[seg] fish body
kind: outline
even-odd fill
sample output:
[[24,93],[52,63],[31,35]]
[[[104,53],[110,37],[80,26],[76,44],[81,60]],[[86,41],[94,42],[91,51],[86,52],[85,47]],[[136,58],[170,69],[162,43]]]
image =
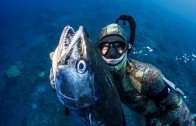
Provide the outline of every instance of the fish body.
[[63,31],[58,45],[55,51],[51,57],[52,61],[52,71],[54,79],[54,83],[58,98],[63,105],[76,114],[86,126],[87,125],[119,126],[125,125],[125,121],[123,111],[121,107],[119,96],[111,75],[105,63],[102,58],[97,49],[91,40],[87,32],[83,26],[80,26],[78,31],[75,32],[72,27],[66,26]]

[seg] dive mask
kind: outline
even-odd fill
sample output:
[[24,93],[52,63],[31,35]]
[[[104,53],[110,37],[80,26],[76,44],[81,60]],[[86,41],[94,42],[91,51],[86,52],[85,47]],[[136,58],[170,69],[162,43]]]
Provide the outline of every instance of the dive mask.
[[124,39],[119,36],[109,36],[105,37],[105,38],[101,40],[101,42],[97,44],[97,46],[99,50],[102,53],[100,54],[106,58],[113,59],[117,59],[121,57],[130,47],[131,49],[131,46],[125,41],[124,40]]

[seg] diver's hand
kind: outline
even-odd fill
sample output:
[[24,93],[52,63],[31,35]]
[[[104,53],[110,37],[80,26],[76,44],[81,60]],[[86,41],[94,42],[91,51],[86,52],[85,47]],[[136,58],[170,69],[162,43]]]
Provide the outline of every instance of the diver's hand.
[[50,72],[50,73],[49,77],[51,86],[53,90],[57,90],[55,89],[54,76],[53,71],[51,67]]

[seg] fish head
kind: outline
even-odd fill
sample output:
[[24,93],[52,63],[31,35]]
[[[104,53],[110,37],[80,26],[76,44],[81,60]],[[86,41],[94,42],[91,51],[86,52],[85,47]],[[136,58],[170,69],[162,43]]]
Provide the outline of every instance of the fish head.
[[91,62],[92,58],[90,60],[87,51],[90,48],[95,46],[90,45],[88,44],[92,44],[87,32],[83,26],[79,27],[78,31],[75,32],[73,28],[69,26],[66,26],[63,31],[58,45],[52,57],[52,63],[54,78],[55,87],[57,92],[57,96],[63,105],[67,106],[67,107],[75,109],[89,106],[96,103],[97,101],[97,97],[95,96],[94,73],[92,70],[92,66]]

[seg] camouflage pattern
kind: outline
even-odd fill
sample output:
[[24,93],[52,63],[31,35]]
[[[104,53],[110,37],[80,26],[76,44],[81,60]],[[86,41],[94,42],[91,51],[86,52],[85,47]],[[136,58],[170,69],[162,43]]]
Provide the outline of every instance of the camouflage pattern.
[[[122,102],[131,109],[138,113],[143,115],[147,118],[151,120],[154,119],[158,121],[155,125],[166,125],[189,126],[193,126],[195,125],[188,108],[179,95],[165,86],[168,86],[164,83],[163,78],[163,74],[158,69],[153,66],[149,64],[142,63],[138,61],[131,59],[124,58],[124,61],[123,61],[119,64],[115,66],[109,66],[109,68],[114,78],[120,97]],[[164,89],[167,89],[167,96],[163,99],[164,100],[158,101],[154,98],[159,96]]]
[[124,31],[118,24],[114,23],[109,25],[108,25],[102,29],[100,33],[98,38],[98,42],[101,42],[102,39],[107,36],[112,35],[117,35],[121,36],[127,43],[127,39]]

